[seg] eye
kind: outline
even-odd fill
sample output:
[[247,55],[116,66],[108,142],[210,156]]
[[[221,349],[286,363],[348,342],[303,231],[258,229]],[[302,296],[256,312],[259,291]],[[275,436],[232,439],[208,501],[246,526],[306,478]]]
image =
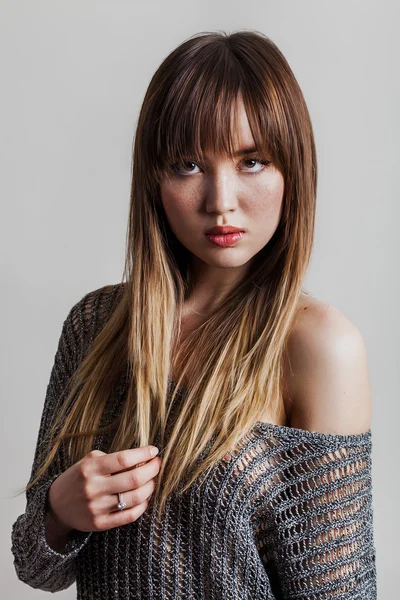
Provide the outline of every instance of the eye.
[[[196,174],[199,173],[193,170],[195,167],[200,168],[194,161],[190,160],[185,160],[181,163],[177,162],[171,165],[170,166],[171,171],[178,175],[187,176],[194,173]],[[251,169],[244,172],[251,174],[258,174],[270,165],[272,161],[263,159],[259,157],[251,157],[240,162],[247,163],[255,163],[262,166],[261,168],[255,169]],[[180,167],[183,167],[183,171],[180,171]],[[255,166],[254,164],[251,166]]]
[[[175,173],[185,176],[189,174],[193,173],[193,169],[191,168],[193,165],[197,166],[195,162],[190,160],[186,160],[182,163],[175,163],[170,166],[170,169]],[[180,165],[185,167],[186,174],[184,172],[180,172],[179,169]],[[186,168],[187,166],[190,168]]]
[[262,165],[261,168],[255,170],[253,169],[246,172],[253,174],[257,174],[262,171],[270,165],[272,161],[264,160],[258,157],[251,157],[253,158],[244,159],[243,162],[246,163],[257,163],[260,165]]

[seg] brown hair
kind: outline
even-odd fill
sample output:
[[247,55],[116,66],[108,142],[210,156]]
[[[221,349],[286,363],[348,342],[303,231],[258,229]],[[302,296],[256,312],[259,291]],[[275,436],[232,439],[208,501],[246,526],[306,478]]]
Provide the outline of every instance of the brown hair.
[[[275,44],[261,32],[244,30],[228,34],[221,32],[203,32],[187,39],[167,56],[151,79],[141,109],[134,143],[131,192],[123,296],[74,374],[72,388],[54,424],[53,433],[59,428],[46,459],[28,486],[32,486],[43,474],[53,458],[61,441],[69,439],[69,454],[73,464],[90,452],[110,392],[121,373],[121,365],[128,365],[129,381],[126,399],[108,452],[154,443],[159,432],[163,459],[154,495],[160,500],[160,516],[170,493],[186,490],[201,473],[205,474],[246,434],[265,411],[272,415],[282,414],[283,360],[289,334],[293,325],[313,244],[317,175],[316,153],[311,121],[300,87],[285,58]],[[284,177],[285,187],[281,220],[271,240],[254,258],[252,270],[229,295],[219,303],[211,315],[183,341],[176,356],[171,355],[175,341],[180,339],[181,308],[191,289],[189,255],[171,231],[160,198],[159,186],[169,164],[187,159],[202,160],[205,148],[232,156],[231,113],[239,93],[242,97],[257,150],[268,154]],[[176,415],[171,420],[169,411],[176,396],[170,397],[168,386],[172,363],[183,367],[177,388],[188,373],[197,373],[187,383]],[[215,443],[202,461],[198,460],[214,435]],[[66,406],[77,392],[72,408]]]

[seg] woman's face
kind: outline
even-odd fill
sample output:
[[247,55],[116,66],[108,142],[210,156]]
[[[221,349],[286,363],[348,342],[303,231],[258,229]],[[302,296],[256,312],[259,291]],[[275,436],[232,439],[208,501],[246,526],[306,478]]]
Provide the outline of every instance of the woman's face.
[[[161,199],[172,231],[183,245],[198,259],[210,267],[222,268],[239,267],[245,264],[269,242],[277,227],[280,219],[284,189],[284,182],[282,174],[272,163],[263,165],[260,161],[270,161],[270,156],[257,156],[256,151],[242,150],[254,147],[254,142],[242,101],[239,99],[238,128],[235,132],[237,143],[235,147],[240,152],[234,160],[220,156],[206,155],[206,164],[201,167],[194,162],[175,163],[174,170],[170,170],[169,177],[165,177],[161,183]],[[212,227],[229,225],[244,230],[242,237],[231,246],[216,246],[205,234]]]

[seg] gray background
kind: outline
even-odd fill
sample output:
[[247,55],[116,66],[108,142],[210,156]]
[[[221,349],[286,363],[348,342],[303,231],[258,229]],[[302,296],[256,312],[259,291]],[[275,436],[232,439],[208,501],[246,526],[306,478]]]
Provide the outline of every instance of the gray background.
[[[0,97],[1,207],[1,406],[3,414],[0,442],[3,480],[0,507],[1,588],[6,598],[48,598],[48,593],[32,589],[16,580],[10,548],[11,523],[25,510],[25,497],[11,498],[28,480],[47,383],[62,323],[70,308],[89,290],[121,280],[129,199],[131,150],[137,116],[149,80],[164,57],[186,38],[200,31],[256,29],[270,36],[286,56],[303,90],[313,120],[319,163],[319,182],[315,248],[306,283],[313,295],[338,307],[358,326],[366,341],[373,398],[373,486],[379,598],[389,600],[396,598],[399,552],[394,540],[399,539],[398,507],[398,369],[399,302],[397,229],[399,188],[397,142],[399,135],[398,10],[396,1],[314,0],[246,3],[238,0],[190,3],[183,1],[158,2],[67,0],[1,0],[0,5],[1,93]],[[75,584],[59,597],[76,598]]]

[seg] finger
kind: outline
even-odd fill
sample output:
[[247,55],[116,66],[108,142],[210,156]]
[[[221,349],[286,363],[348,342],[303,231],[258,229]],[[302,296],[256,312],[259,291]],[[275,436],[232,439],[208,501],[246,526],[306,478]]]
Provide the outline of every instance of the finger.
[[161,460],[158,456],[140,467],[134,468],[124,472],[101,478],[98,483],[100,494],[113,494],[127,492],[141,487],[156,476],[159,472],[161,464]]
[[108,475],[128,469],[130,469],[140,463],[147,462],[155,457],[149,452],[154,446],[144,446],[136,448],[123,450],[102,456],[94,457],[91,460],[91,467],[94,473],[101,475]]
[[[139,488],[123,493],[122,499],[126,506],[126,510],[142,503],[152,494],[156,486],[154,479],[152,479]],[[117,507],[119,500],[118,492],[117,494],[107,494],[104,499],[107,503],[103,509],[109,513],[120,511]]]
[[140,504],[136,505],[131,508],[109,513],[98,519],[96,523],[96,530],[101,531],[110,529],[124,525],[136,521],[146,510],[150,501],[147,499]]

